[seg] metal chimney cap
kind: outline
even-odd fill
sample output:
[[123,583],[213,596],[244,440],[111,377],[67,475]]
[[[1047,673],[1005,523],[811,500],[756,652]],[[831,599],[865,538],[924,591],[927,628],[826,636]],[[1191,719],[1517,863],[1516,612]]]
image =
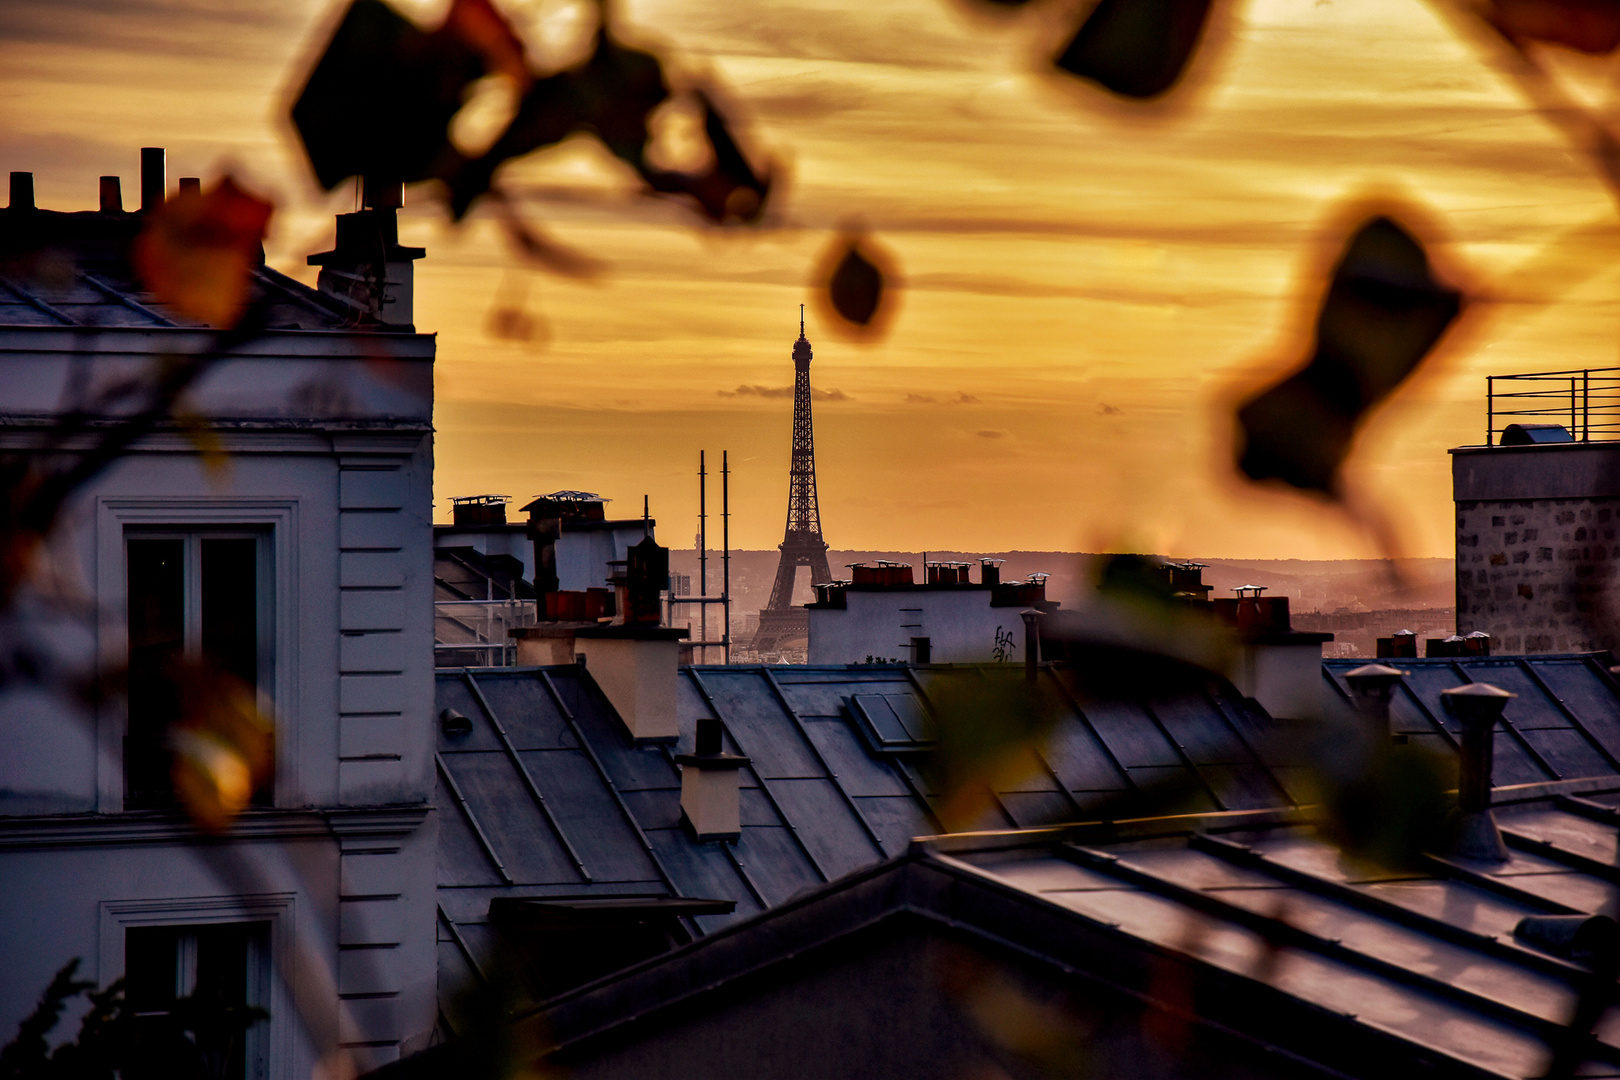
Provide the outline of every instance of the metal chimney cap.
[[1517,698],[1517,694],[1487,683],[1471,683],[1466,685],[1442,691],[1442,697],[1454,699],[1499,699],[1503,700]]
[[1246,593],[1251,593],[1258,598],[1259,594],[1267,590],[1267,586],[1251,584],[1246,584],[1237,586],[1232,589],[1239,597],[1243,597]]
[[1365,678],[1405,678],[1409,673],[1384,664],[1373,663],[1361,666],[1346,673],[1344,677],[1348,679]]

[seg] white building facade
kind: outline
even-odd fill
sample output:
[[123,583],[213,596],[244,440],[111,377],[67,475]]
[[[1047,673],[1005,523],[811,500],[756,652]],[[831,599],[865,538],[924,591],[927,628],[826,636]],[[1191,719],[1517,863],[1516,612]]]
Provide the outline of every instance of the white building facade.
[[1045,600],[1045,580],[1040,574],[1025,582],[1000,582],[993,562],[986,562],[978,583],[969,583],[966,564],[928,564],[926,584],[913,584],[911,566],[904,564],[857,565],[851,580],[818,587],[818,601],[807,606],[809,617],[808,663],[812,665],[895,661],[913,663],[977,663],[1022,660],[1025,636],[1021,612],[1027,609],[1048,610],[1057,606]]
[[[413,332],[408,298],[382,321],[259,266],[252,286],[271,327],[238,344],[191,389],[185,407],[208,428],[162,423],[72,495],[13,614],[46,662],[39,678],[9,677],[0,685],[0,883],[0,1042],[8,1041],[58,968],[79,957],[79,976],[105,986],[118,979],[180,999],[223,977],[239,1001],[268,1011],[226,1073],[254,1080],[305,1078],[320,1069],[368,1068],[426,1043],[433,1025],[435,936],[432,711],[431,441],[433,337]],[[80,260],[65,280],[0,282],[0,440],[7,455],[30,455],[65,406],[121,379],[149,377],[163,357],[209,350],[216,334],[167,314],[118,267]],[[273,719],[273,774],[221,836],[203,836],[177,800],[168,767],[175,737],[153,719],[176,691],[167,665],[181,658],[214,662],[239,674]],[[39,217],[82,232],[129,227],[130,213]],[[127,691],[91,698],[71,692],[72,680],[128,672]],[[33,220],[14,194],[0,231]],[[392,228],[393,210],[364,210],[377,224]],[[73,1016],[52,1037],[71,1034]]]

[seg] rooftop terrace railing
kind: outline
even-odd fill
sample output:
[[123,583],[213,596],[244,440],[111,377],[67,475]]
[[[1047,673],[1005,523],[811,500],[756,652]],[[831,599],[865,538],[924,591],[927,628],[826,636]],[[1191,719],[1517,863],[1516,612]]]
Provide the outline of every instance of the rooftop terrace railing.
[[1487,445],[1498,445],[1502,431],[1512,425],[1561,425],[1575,441],[1620,439],[1620,367],[1491,376],[1487,377]]

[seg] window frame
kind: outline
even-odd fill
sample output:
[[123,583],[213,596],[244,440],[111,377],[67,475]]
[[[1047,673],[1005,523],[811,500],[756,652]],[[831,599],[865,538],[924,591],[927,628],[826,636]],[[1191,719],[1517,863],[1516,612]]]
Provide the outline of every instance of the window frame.
[[262,1040],[266,1063],[263,1080],[287,1080],[298,1074],[296,1036],[298,1025],[285,975],[293,969],[296,927],[296,895],[290,892],[239,896],[180,897],[99,902],[99,949],[97,977],[102,988],[126,974],[126,933],[129,929],[152,927],[183,927],[258,922],[269,923],[268,970],[262,976],[267,994],[266,1010],[271,1014]]
[[[100,498],[97,506],[96,592],[99,611],[97,654],[101,671],[118,671],[127,664],[129,655],[127,538],[250,535],[260,538],[259,558],[261,691],[275,707],[275,755],[272,806],[291,806],[298,798],[297,776],[299,716],[297,615],[300,610],[297,571],[298,501],[294,499],[195,498]],[[128,703],[120,696],[109,696],[98,709],[97,810],[102,813],[124,813],[123,739],[128,729]],[[189,587],[199,561],[187,557],[188,605],[199,603],[199,594]]]

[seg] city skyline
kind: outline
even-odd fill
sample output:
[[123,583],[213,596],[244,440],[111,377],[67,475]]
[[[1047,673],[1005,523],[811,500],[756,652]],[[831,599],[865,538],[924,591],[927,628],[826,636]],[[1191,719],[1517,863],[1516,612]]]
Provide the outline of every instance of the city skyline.
[[[417,277],[418,328],[438,333],[436,512],[447,518],[450,495],[586,488],[636,508],[646,492],[672,546],[696,530],[696,452],[731,450],[734,547],[769,548],[779,542],[791,430],[791,347],[807,279],[845,219],[858,216],[897,257],[907,283],[890,335],[873,345],[841,339],[810,308],[824,529],[838,548],[1150,550],[1181,556],[1347,558],[1380,553],[1365,533],[1307,499],[1244,488],[1231,477],[1226,405],[1304,359],[1298,283],[1316,255],[1315,230],[1351,198],[1398,193],[1432,223],[1438,265],[1479,302],[1432,365],[1373,421],[1351,466],[1351,479],[1393,527],[1402,556],[1449,555],[1452,541],[1448,447],[1481,439],[1484,374],[1613,364],[1615,208],[1591,166],[1528,109],[1516,90],[1417,0],[1256,0],[1235,10],[1232,32],[1193,75],[1204,88],[1171,114],[1123,118],[1084,90],[1035,73],[1045,14],[1003,19],[936,0],[910,0],[880,9],[839,0],[725,9],[688,0],[626,4],[624,20],[724,87],[752,149],[783,163],[788,177],[770,229],[717,233],[673,207],[630,200],[631,179],[579,139],[512,170],[528,215],[609,268],[595,283],[556,277],[521,265],[485,215],[452,232],[418,199],[406,209],[401,239],[428,248]],[[133,175],[139,145],[167,146],[171,178],[231,170],[278,201],[269,262],[310,281],[304,256],[328,246],[330,216],[353,192],[316,198],[282,121],[287,97],[338,9],[326,3],[76,3],[14,3],[0,19],[0,146],[8,168],[35,171],[41,206],[89,209],[98,173]],[[506,7],[552,41],[579,24],[568,4],[511,2]],[[491,304],[520,307],[543,328],[528,342],[488,334]],[[1586,91],[1601,80],[1597,65],[1565,71]]]

